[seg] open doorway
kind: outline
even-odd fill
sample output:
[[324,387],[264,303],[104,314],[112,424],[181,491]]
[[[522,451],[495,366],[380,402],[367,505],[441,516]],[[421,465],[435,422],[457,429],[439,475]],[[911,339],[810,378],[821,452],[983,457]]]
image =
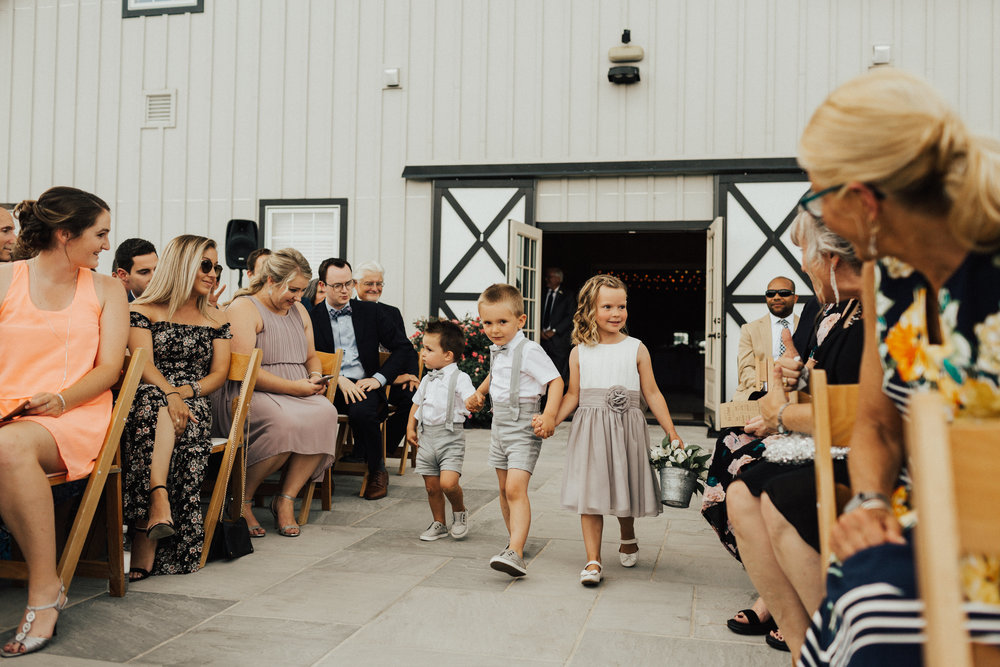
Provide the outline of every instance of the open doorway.
[[564,286],[574,294],[589,277],[598,273],[610,273],[622,279],[629,288],[629,334],[643,341],[650,351],[655,378],[668,403],[674,420],[680,424],[704,424],[705,255],[706,231],[607,231],[607,227],[593,231],[561,231],[544,228],[542,267],[559,267],[564,271]]

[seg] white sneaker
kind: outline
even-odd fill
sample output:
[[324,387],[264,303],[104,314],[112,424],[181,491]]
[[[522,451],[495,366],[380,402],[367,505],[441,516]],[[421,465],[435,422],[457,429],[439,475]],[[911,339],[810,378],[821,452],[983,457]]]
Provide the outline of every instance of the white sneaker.
[[526,567],[522,558],[512,549],[506,548],[503,552],[491,558],[490,563],[491,568],[508,574],[513,577],[526,576]]
[[[599,584],[602,579],[602,569],[600,561],[591,560],[586,563],[585,567],[580,574],[580,582],[585,586],[591,587]],[[598,569],[594,570],[586,569],[592,565],[597,565]]]
[[465,538],[468,534],[468,511],[462,511],[460,512],[453,512],[453,521],[450,534],[453,539],[460,540]]
[[[634,567],[637,563],[638,559],[638,550],[633,553],[625,553],[619,552],[619,558],[622,566],[628,568]],[[625,545],[637,544],[637,539],[630,539],[626,540],[620,540],[620,544]]]
[[420,536],[419,540],[426,541],[434,541],[448,536],[449,533],[447,528],[442,522],[434,521]]

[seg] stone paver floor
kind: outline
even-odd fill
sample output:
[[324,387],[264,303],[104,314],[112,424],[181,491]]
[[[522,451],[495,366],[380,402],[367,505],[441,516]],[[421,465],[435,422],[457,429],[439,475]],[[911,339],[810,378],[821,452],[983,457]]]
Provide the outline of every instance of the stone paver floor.
[[[390,473],[389,497],[375,502],[357,498],[360,478],[337,476],[333,512],[314,510],[299,539],[278,537],[267,510],[256,510],[269,535],[254,541],[255,553],[233,562],[215,562],[193,575],[156,577],[131,585],[126,598],[110,599],[103,581],[76,578],[57,638],[46,652],[24,658],[18,665],[85,665],[119,663],[154,665],[509,665],[513,664],[787,666],[788,655],[766,647],[762,637],[743,637],[730,633],[724,623],[731,613],[752,603],[754,592],[742,567],[726,553],[698,512],[699,498],[687,510],[668,509],[659,517],[636,520],[641,558],[631,571],[618,565],[616,521],[609,517],[604,534],[605,581],[597,588],[583,588],[577,578],[585,560],[578,517],[561,509],[558,502],[568,427],[545,443],[530,489],[534,518],[526,551],[529,576],[516,580],[488,568],[488,559],[505,545],[506,532],[499,511],[495,472],[486,465],[489,431],[469,430],[463,487],[470,514],[470,536],[463,541],[420,542],[417,537],[431,521],[421,477],[409,470],[403,478]],[[8,585],[0,588],[0,618],[10,632],[23,609],[25,589]],[[685,440],[708,446],[704,428],[681,427]]]

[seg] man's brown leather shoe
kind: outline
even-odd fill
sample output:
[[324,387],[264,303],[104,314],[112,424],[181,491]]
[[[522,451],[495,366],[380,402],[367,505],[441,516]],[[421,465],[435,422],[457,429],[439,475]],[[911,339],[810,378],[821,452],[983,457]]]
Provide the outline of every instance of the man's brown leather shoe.
[[373,500],[382,498],[387,495],[388,479],[388,475],[387,471],[383,469],[369,476],[364,496],[365,500]]

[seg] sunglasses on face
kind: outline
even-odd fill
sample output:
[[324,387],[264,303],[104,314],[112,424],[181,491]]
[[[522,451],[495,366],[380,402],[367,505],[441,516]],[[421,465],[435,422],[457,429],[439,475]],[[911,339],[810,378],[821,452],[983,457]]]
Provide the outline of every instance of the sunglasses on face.
[[787,298],[795,294],[793,291],[788,289],[770,289],[765,291],[766,298],[773,298],[776,296]]
[[216,278],[220,278],[223,270],[222,266],[218,264],[214,264],[210,259],[203,259],[200,264],[200,269],[201,273],[208,274],[214,271]]

